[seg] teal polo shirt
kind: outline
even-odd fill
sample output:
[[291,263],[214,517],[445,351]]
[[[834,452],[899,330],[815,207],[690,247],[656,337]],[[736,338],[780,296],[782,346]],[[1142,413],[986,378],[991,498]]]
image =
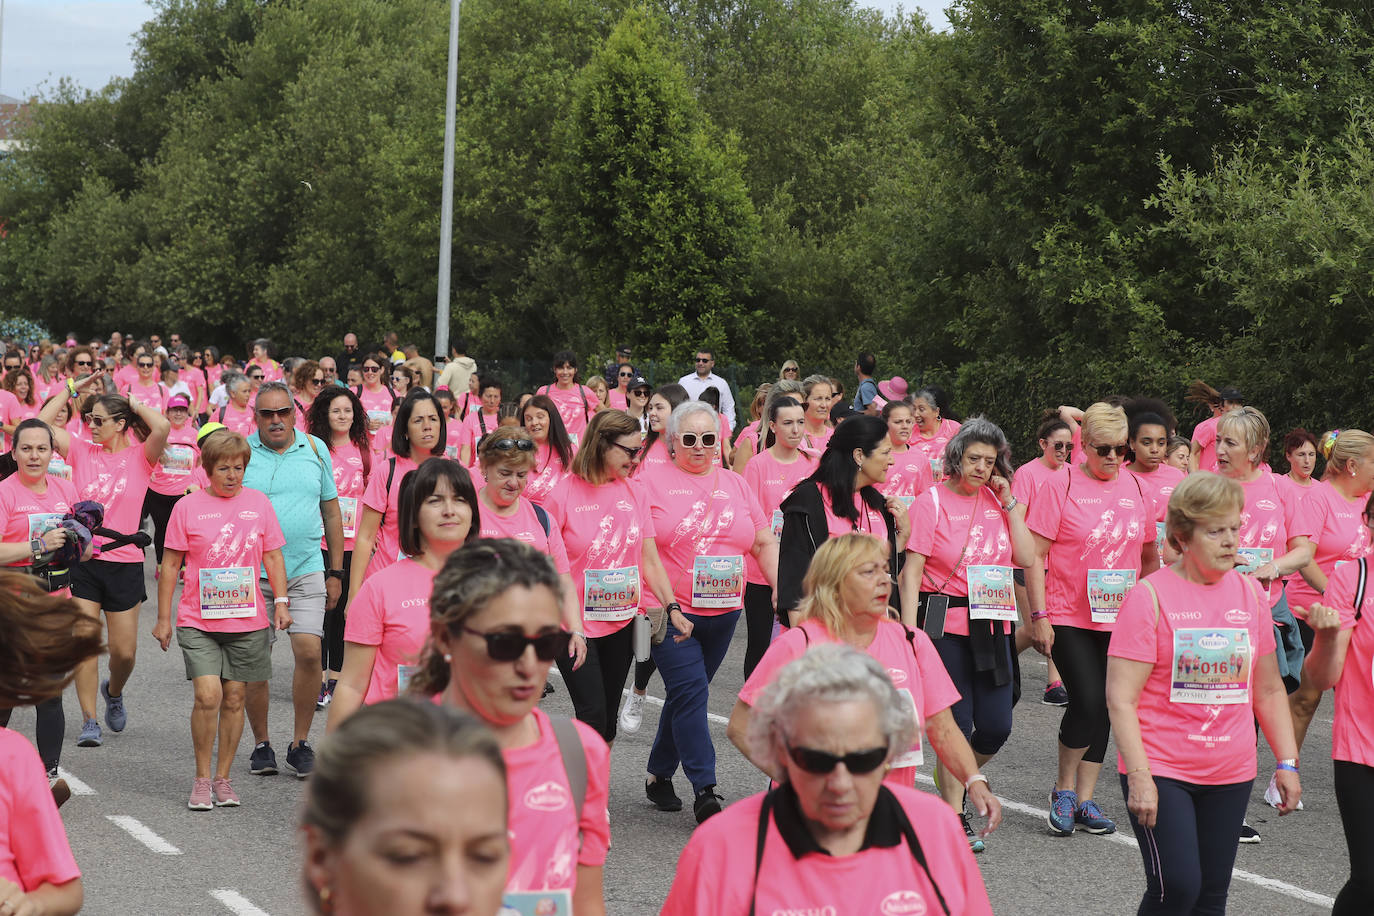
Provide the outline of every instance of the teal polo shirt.
[[330,453],[322,441],[296,429],[294,442],[281,454],[265,445],[256,431],[247,437],[252,454],[245,471],[243,485],[263,492],[270,500],[285,538],[282,550],[287,578],[324,570],[324,563],[320,544],[324,533],[320,503],[337,498]]

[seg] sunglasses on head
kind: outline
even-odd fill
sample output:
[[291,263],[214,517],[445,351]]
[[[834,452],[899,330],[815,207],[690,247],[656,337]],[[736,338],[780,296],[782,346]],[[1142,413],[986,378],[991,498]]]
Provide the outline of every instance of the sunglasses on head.
[[716,433],[705,433],[700,435],[693,433],[680,433],[679,438],[683,446],[687,448],[697,448],[699,441],[702,448],[712,448],[717,444],[718,436]]
[[1124,444],[1120,445],[1098,445],[1092,447],[1098,456],[1104,458],[1114,454],[1118,457],[1123,457],[1127,454],[1128,446]]
[[562,630],[544,633],[530,638],[520,631],[506,630],[491,632],[482,632],[463,625],[462,630],[467,633],[481,637],[485,640],[488,655],[493,661],[504,662],[515,661],[524,655],[527,646],[533,646],[537,658],[542,661],[554,661],[561,655],[566,654],[572,634]]
[[491,448],[500,451],[507,451],[516,450],[524,452],[533,451],[535,448],[535,444],[532,440],[524,439],[503,438],[492,441]]
[[285,407],[276,409],[260,408],[256,408],[255,412],[258,417],[267,418],[288,418],[294,411],[294,406],[287,406]]
[[814,749],[789,745],[787,749],[790,757],[797,766],[806,772],[814,774],[827,774],[833,771],[837,764],[843,762],[849,773],[859,775],[871,772],[883,764],[888,757],[889,749],[885,746],[838,755]]
[[631,461],[635,461],[644,450],[644,446],[627,447],[620,443],[613,440],[607,440],[609,444],[624,451]]

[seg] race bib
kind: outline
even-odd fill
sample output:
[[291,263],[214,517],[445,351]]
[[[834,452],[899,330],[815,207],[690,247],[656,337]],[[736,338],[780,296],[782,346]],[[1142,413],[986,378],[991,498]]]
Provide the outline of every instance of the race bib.
[[454,460],[458,460],[460,456],[460,447],[455,444],[446,445],[445,454],[448,459]]
[[159,461],[165,473],[170,476],[189,476],[192,472],[194,461],[194,451],[190,446],[182,444],[169,444],[165,446],[164,451]]
[[1274,548],[1253,548],[1239,547],[1236,552],[1236,571],[1245,574],[1250,574],[1260,567],[1272,562],[1274,555]]
[[397,691],[398,695],[404,695],[413,676],[419,669],[420,666],[414,665],[398,664],[397,669]]
[[1170,696],[1170,702],[1209,705],[1230,705],[1248,703],[1252,649],[1249,630],[1228,628],[1218,629],[1190,628],[1176,630],[1174,634],[1172,674]]
[[933,479],[937,482],[942,480],[944,472],[944,462],[942,457],[933,457],[929,459]]
[[1157,548],[1162,564],[1163,553],[1166,541],[1166,522],[1156,522],[1156,528]]
[[909,495],[900,495],[895,498],[909,511],[914,501],[915,496]]
[[28,518],[28,539],[31,540],[40,537],[47,532],[59,527],[64,516],[60,513],[29,513]]
[[257,577],[256,570],[250,567],[228,567],[224,568],[202,568],[199,572],[200,616],[206,620],[254,617],[257,613],[256,589]]
[[693,566],[691,605],[696,608],[734,609],[741,606],[745,584],[744,562],[742,555],[726,556],[699,556],[694,559]]
[[1136,584],[1137,574],[1136,570],[1090,569],[1087,573],[1087,589],[1092,621],[1096,623],[1114,623],[1127,591]]
[[623,621],[633,618],[641,602],[639,570],[635,565],[621,568],[603,569],[588,569],[584,571],[584,619],[594,621]]
[[772,529],[775,539],[780,539],[784,521],[783,514],[780,508],[773,509],[772,520]]
[[907,751],[896,756],[893,760],[891,766],[897,768],[918,767],[923,764],[922,734],[924,727],[923,721],[920,716],[913,694],[907,689],[898,687],[898,693],[902,695],[910,705],[917,725],[912,747]]
[[47,475],[70,481],[72,474],[71,467],[60,457],[54,456],[49,463],[47,471]]
[[991,565],[970,565],[967,571],[969,607],[968,616],[972,620],[1016,621],[1017,611],[1015,602],[1013,574],[1010,567]]
[[391,421],[392,416],[390,410],[367,410],[367,417],[369,421],[385,424]]
[[338,502],[342,521],[343,533],[346,538],[354,538],[356,533],[357,507],[358,501],[356,497],[350,497],[338,496]]
[[508,891],[503,895],[502,907],[497,916],[568,916],[572,913],[571,892],[565,888],[557,890],[527,891],[516,892]]

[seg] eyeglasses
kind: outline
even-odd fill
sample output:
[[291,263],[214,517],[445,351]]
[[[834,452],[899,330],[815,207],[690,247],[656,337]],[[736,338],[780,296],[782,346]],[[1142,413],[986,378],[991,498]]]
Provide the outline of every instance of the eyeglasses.
[[293,405],[277,409],[257,408],[255,410],[256,415],[261,418],[288,418],[294,411]]
[[361,370],[365,374],[371,374],[380,372],[380,366],[368,366],[364,365]]
[[836,765],[842,762],[851,774],[860,775],[871,772],[884,763],[889,754],[889,749],[885,746],[838,755],[814,749],[789,745],[787,749],[790,757],[795,764],[806,772],[814,774],[827,774],[833,771]]
[[88,419],[89,425],[93,428],[100,428],[106,423],[112,423],[117,422],[120,418],[109,416],[101,416],[90,414]]
[[324,383],[324,378],[312,378],[311,383],[315,386],[322,386]]
[[263,373],[250,373],[248,377],[252,380],[261,380],[265,377]]
[[1114,454],[1118,457],[1124,457],[1128,451],[1128,447],[1125,443],[1120,445],[1102,445],[1092,446],[1098,456],[1104,458]]
[[1072,447],[1072,442],[1054,442],[1051,447],[1055,451],[1069,451]]
[[462,630],[467,633],[481,637],[486,641],[487,654],[493,661],[510,662],[518,660],[525,652],[527,646],[533,646],[537,658],[542,661],[554,661],[561,655],[566,654],[572,636],[570,632],[561,630],[530,637],[519,631],[510,631],[482,632],[463,625]]
[[644,450],[644,446],[627,447],[620,443],[613,440],[607,440],[609,444],[624,451],[631,461],[635,461]]
[[695,359],[695,363],[707,363],[713,360],[710,358],[703,358],[699,357]]
[[507,451],[516,450],[524,452],[533,451],[535,448],[535,444],[532,440],[524,439],[502,438],[493,441],[490,447],[499,451]]
[[152,368],[154,364],[152,361],[147,362],[140,361],[136,364],[138,368]]
[[679,438],[683,446],[687,448],[697,448],[699,441],[702,448],[712,448],[717,444],[718,436],[716,433],[705,433],[700,435],[693,433],[680,433]]
[[633,373],[619,373],[618,376],[620,378],[633,378]]
[[73,362],[77,366],[89,366],[93,365],[92,360],[77,360]]

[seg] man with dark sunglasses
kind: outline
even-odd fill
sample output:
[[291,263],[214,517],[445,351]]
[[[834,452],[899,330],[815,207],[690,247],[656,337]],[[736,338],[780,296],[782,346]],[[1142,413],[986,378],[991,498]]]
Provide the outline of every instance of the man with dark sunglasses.
[[695,371],[682,377],[679,382],[692,399],[699,399],[706,388],[715,388],[720,393],[720,413],[726,418],[730,430],[734,430],[736,426],[735,400],[728,383],[722,378],[714,374],[715,359],[713,351],[707,348],[697,350],[695,358]]
[[[309,775],[314,765],[314,753],[307,741],[313,719],[320,681],[324,612],[336,604],[342,588],[344,536],[330,454],[324,442],[294,428],[294,403],[288,388],[282,382],[269,382],[258,391],[254,404],[257,432],[247,437],[252,455],[244,474],[243,486],[262,491],[272,503],[287,542],[281,551],[286,565],[287,594],[275,597],[264,573],[259,578],[265,599],[288,604],[293,623],[288,630],[295,663],[292,687],[294,718],[293,739],[287,749],[287,764],[301,779]],[[267,682],[248,684],[246,707],[255,747],[250,758],[250,773],[269,776],[277,772],[276,758],[269,739]],[[327,542],[330,566],[326,571],[319,545],[322,534]]]

